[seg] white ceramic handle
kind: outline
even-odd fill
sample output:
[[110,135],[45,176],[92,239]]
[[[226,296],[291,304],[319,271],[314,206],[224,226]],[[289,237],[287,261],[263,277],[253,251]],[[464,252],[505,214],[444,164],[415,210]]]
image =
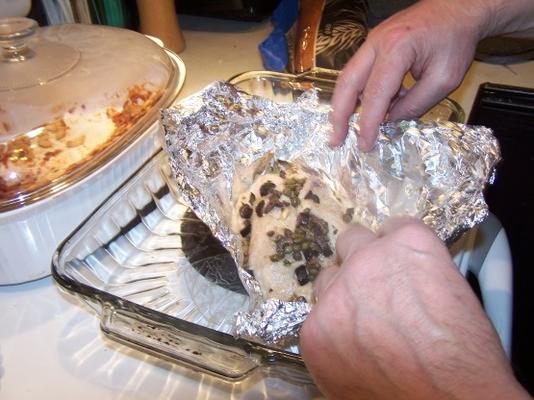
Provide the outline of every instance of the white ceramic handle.
[[511,338],[512,324],[513,302],[513,291],[512,264],[509,246],[505,231],[501,228],[489,250],[485,259],[477,275],[486,312],[493,323],[499,336],[504,349],[508,357],[510,357],[511,351]]
[[513,295],[513,277],[512,260],[508,241],[504,230],[500,222],[494,215],[490,214],[484,222],[475,228],[468,240],[463,243],[462,257],[457,261],[461,271],[464,275],[468,270],[475,275],[479,284],[485,310],[493,324],[500,338],[503,347],[508,357],[510,357],[512,343]]

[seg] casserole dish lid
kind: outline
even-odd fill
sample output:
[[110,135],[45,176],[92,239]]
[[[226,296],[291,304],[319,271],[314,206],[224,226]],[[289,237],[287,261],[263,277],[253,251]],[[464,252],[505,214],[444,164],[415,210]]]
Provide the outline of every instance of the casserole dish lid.
[[76,24],[60,25],[38,28],[36,22],[27,18],[7,18],[0,20],[0,44],[2,52],[0,56],[0,212],[16,209],[60,192],[102,167],[122,151],[159,118],[159,109],[171,105],[180,90],[178,82],[183,81],[184,70],[179,64],[179,58],[137,32],[105,26]]

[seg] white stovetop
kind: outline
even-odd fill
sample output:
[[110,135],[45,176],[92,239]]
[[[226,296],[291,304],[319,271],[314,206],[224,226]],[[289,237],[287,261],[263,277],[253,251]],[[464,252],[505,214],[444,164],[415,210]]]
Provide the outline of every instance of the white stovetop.
[[[8,287],[0,287],[0,399],[76,399],[80,400],[89,399],[193,399],[260,398],[264,389],[261,383],[254,383],[247,392],[201,375],[184,368],[134,350],[109,340],[100,333],[98,320],[90,308],[72,296],[61,292],[49,276],[37,282]],[[187,76],[181,97],[191,94],[214,80],[227,78],[245,71],[262,69],[257,47],[270,31],[269,23],[245,23],[188,17],[181,19],[188,48],[181,54],[187,68]],[[505,67],[474,62],[462,85],[450,96],[461,105],[468,115],[479,83],[488,82],[534,87],[534,61]],[[274,392],[283,393],[283,389],[275,381]]]

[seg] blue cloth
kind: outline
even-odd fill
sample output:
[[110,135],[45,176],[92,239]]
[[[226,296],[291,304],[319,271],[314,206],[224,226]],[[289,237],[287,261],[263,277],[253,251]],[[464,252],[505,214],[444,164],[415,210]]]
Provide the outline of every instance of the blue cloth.
[[289,61],[288,44],[285,35],[297,19],[299,7],[298,0],[282,0],[273,13],[271,21],[273,25],[273,30],[269,36],[259,45],[259,49],[265,69],[279,72],[284,71]]

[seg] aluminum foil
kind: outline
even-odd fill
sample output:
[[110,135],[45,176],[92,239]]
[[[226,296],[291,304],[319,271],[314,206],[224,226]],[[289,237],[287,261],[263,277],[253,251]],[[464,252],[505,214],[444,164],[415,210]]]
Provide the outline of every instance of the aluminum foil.
[[[216,82],[172,108],[162,111],[166,149],[170,157],[171,168],[187,202],[228,250],[239,266],[244,264],[241,238],[230,230],[233,202],[233,184],[240,175],[261,168],[266,157],[292,162],[296,161],[316,171],[335,192],[342,192],[353,200],[355,220],[375,231],[389,216],[406,215],[418,217],[434,230],[443,241],[449,240],[483,220],[488,212],[483,193],[486,184],[492,180],[495,165],[500,159],[498,144],[490,129],[447,122],[424,123],[419,121],[406,121],[382,124],[375,149],[369,153],[360,152],[357,147],[358,115],[351,119],[347,140],[341,147],[331,148],[328,143],[331,126],[328,120],[329,105],[321,104],[315,90],[307,91],[293,103],[281,104],[268,99],[247,94],[224,82]],[[238,266],[240,276],[251,298],[250,312],[237,315],[236,335],[273,344],[280,343],[289,337],[295,337],[310,308],[308,303],[265,300],[257,281]]]

